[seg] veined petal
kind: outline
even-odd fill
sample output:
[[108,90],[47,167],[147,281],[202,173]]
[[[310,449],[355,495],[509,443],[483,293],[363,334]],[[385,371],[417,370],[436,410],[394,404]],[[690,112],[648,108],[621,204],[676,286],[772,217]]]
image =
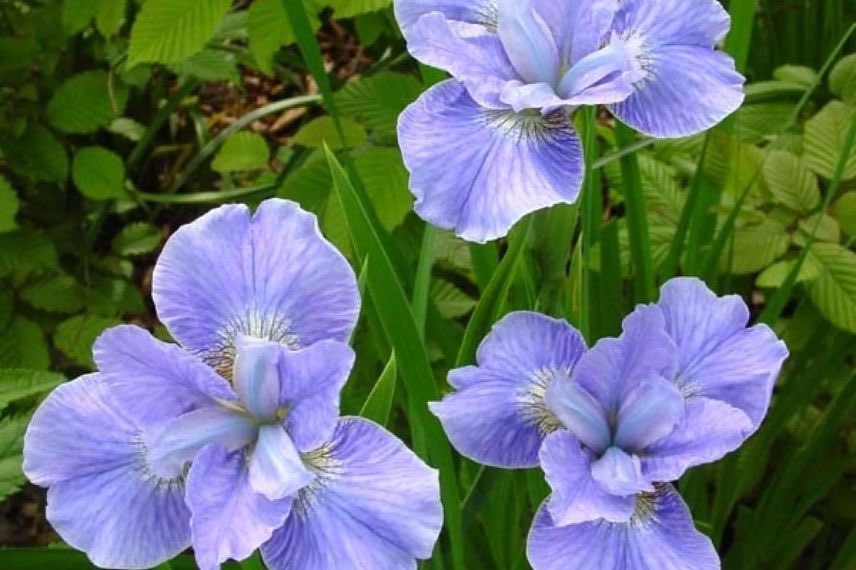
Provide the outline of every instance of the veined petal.
[[310,483],[315,477],[304,464],[290,437],[280,425],[267,425],[260,428],[257,442],[250,454],[249,463],[249,484],[253,490],[271,500],[278,500],[292,495]]
[[303,453],[316,449],[331,438],[339,417],[340,394],[350,374],[355,358],[354,352],[347,344],[334,341],[322,341],[299,351],[283,351],[279,366],[281,382],[280,402],[286,409],[285,426],[297,449]]
[[660,377],[654,377],[643,381],[629,392],[622,400],[619,405],[616,424],[615,444],[625,450],[640,452],[649,445],[670,434],[678,423],[684,418],[685,408],[685,399],[679,390],[671,383]]
[[60,386],[40,405],[29,425],[24,442],[24,473],[36,484],[48,487],[47,517],[51,525],[68,544],[87,553],[94,564],[103,567],[129,569],[153,567],[175,556],[190,545],[189,513],[185,507],[183,481],[161,479],[152,476],[148,469],[141,440],[142,425],[124,411],[100,375],[92,374]]
[[456,390],[441,402],[430,404],[432,412],[439,417],[451,442],[460,453],[483,464],[507,468],[532,467],[538,465],[538,451],[545,435],[560,425],[544,402],[545,391],[554,378],[566,375],[578,360],[585,348],[581,335],[566,322],[535,313],[517,312],[507,316],[497,323],[481,344],[477,353],[478,365],[451,370],[449,380]]
[[288,520],[261,549],[266,565],[273,570],[364,570],[410,570],[416,567],[415,560],[430,557],[442,525],[442,513],[437,472],[424,464],[396,438],[375,424],[358,418],[344,418],[339,423],[331,442],[310,455],[320,478],[309,488],[298,495]]
[[551,29],[553,38],[558,47],[562,64],[568,66],[600,48],[602,41],[608,34],[618,7],[618,0],[534,0],[535,9]]
[[435,12],[442,14],[446,19],[481,25],[490,29],[495,29],[497,16],[496,0],[397,0],[394,4],[395,16],[406,38],[411,26],[427,14]]
[[762,325],[746,328],[750,313],[740,296],[718,297],[699,280],[690,278],[678,278],[665,283],[658,304],[664,313],[667,329],[678,348],[680,364],[675,376],[678,387],[688,396],[700,396],[722,401],[743,411],[748,415],[756,429],[766,413],[776,379],[789,351],[769,327]]
[[560,72],[560,56],[558,47],[547,24],[535,8],[536,0],[498,0],[497,32],[505,52],[520,76],[529,83],[537,83],[541,82],[551,84],[557,80]]
[[670,434],[649,446],[643,454],[642,462],[643,474],[652,481],[674,481],[681,477],[685,471],[691,467],[715,461],[739,447],[753,430],[752,422],[744,412],[725,403],[701,397],[693,397],[687,400],[686,411],[683,419]]
[[545,402],[548,408],[570,432],[574,434],[584,445],[596,453],[601,453],[609,447],[612,439],[611,431],[608,421],[608,411],[603,405],[581,386],[566,376],[561,376],[547,388]]
[[583,174],[582,151],[580,141],[566,117],[559,115],[547,117],[490,111],[479,106],[459,82],[446,81],[431,88],[403,113],[399,122],[399,139],[405,163],[411,175],[410,188],[417,199],[415,209],[422,218],[441,227],[454,230],[467,241],[483,242],[504,236],[517,221],[528,213],[560,203],[574,203],[579,193]]
[[175,477],[181,474],[186,463],[191,462],[201,449],[215,442],[230,451],[241,449],[255,440],[259,428],[248,415],[220,406],[211,406],[189,412],[165,424],[146,433],[147,459],[153,472],[162,477]]
[[247,461],[242,451],[229,452],[223,447],[212,444],[201,451],[189,471],[187,482],[187,503],[192,514],[191,525],[195,558],[201,570],[219,570],[221,564],[229,559],[242,560],[248,557],[273,535],[274,530],[282,526],[291,511],[292,497],[271,501],[253,491],[249,483]]
[[190,410],[212,405],[217,401],[231,401],[237,398],[226,381],[208,366],[176,345],[165,343],[154,338],[148,331],[136,326],[122,325],[107,330],[96,340],[93,349],[95,363],[118,400],[127,408],[133,407],[135,418],[145,423],[157,423],[171,419]]
[[723,40],[730,27],[730,16],[718,0],[659,0],[655,3],[648,0],[624,0],[615,16],[614,30],[625,37],[633,35],[643,38],[646,43],[654,45],[675,45],[711,47]]
[[253,415],[260,420],[269,421],[275,419],[280,405],[280,378],[279,367],[280,355],[285,348],[278,343],[241,335],[236,340],[236,353],[233,377],[236,390],[242,402]]
[[744,100],[743,85],[746,79],[736,71],[733,59],[726,54],[703,47],[678,45],[650,46],[642,45],[637,47],[637,58],[642,69],[642,78],[634,84],[635,92],[626,99],[609,107],[613,114],[623,122],[637,130],[652,137],[669,138],[689,136],[713,127],[738,109]]
[[621,102],[629,96],[634,90],[633,82],[639,79],[638,67],[626,45],[616,36],[609,44],[575,62],[561,79],[557,92],[574,105],[591,104],[605,104]]
[[605,490],[612,495],[627,496],[634,496],[638,493],[654,491],[654,485],[643,474],[640,460],[637,456],[629,454],[617,447],[613,446],[609,448],[603,456],[593,462],[591,468],[592,478]]
[[592,477],[592,453],[582,449],[580,443],[569,431],[559,430],[546,438],[540,452],[541,465],[552,492],[547,504],[552,518],[560,526],[602,519],[613,522],[628,522],[634,511],[635,497],[630,493],[625,496],[610,493]]
[[324,339],[347,340],[356,323],[360,304],[355,275],[344,257],[321,236],[315,217],[287,200],[269,199],[260,205],[253,216],[244,205],[222,206],[181,228],[169,239],[156,265],[153,278],[153,297],[161,320],[184,347],[200,355],[227,377],[231,375],[235,339],[242,334],[283,343],[293,348],[307,346]]
[[536,515],[527,543],[527,555],[533,570],[719,570],[720,562],[710,539],[695,529],[689,510],[672,486],[664,485],[659,488],[656,494],[642,497],[632,521],[621,525],[599,521],[563,526],[555,524],[545,503]]
[[441,13],[433,12],[420,18],[408,31],[408,50],[413,57],[425,64],[445,70],[465,86],[471,97],[482,106],[493,109],[507,109],[498,96],[506,82],[520,78],[505,52],[499,37],[484,26],[446,19]]

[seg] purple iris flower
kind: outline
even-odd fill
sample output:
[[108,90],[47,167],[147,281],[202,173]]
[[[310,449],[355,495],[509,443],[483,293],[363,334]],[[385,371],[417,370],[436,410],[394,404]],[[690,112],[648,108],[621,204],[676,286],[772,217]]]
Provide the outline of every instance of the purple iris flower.
[[602,339],[588,351],[579,332],[563,321],[528,312],[512,313],[499,322],[477,350],[478,365],[453,370],[448,378],[457,391],[431,406],[457,450],[482,464],[505,468],[541,467],[553,492],[537,513],[528,541],[528,556],[534,570],[595,569],[602,570],[719,569],[719,559],[709,539],[695,530],[689,511],[669,482],[678,479],[688,468],[717,460],[735,449],[757,429],[766,412],[787,349],[767,325],[746,326],[750,312],[739,296],[716,297],[700,280],[679,277],[664,285],[659,303],[639,307],[625,319],[621,337]]
[[346,342],[360,313],[356,278],[346,260],[320,235],[315,218],[290,201],[268,200],[252,216],[245,206],[222,206],[177,231],[167,243],[154,271],[153,295],[160,317],[180,346],[159,341],[138,326],[121,326],[106,331],[95,343],[94,356],[98,371],[58,387],[37,410],[25,437],[24,470],[32,482],[48,488],[47,519],[69,545],[84,551],[97,566],[112,568],[148,568],[164,562],[192,545],[200,569],[217,569],[225,559],[245,559],[258,547],[270,569],[386,568],[392,570],[416,568],[415,558],[429,558],[443,522],[437,475],[390,433],[365,419],[339,417],[339,394],[350,372],[355,356]]
[[574,109],[583,105],[605,104],[619,120],[652,137],[681,137],[707,130],[737,109],[743,101],[743,77],[735,71],[733,59],[714,49],[730,28],[729,14],[714,0],[395,0],[396,15],[413,56],[424,63],[448,71],[453,78],[431,88],[402,114],[399,124],[399,139],[419,215],[433,224],[456,231],[462,238],[479,243],[506,235],[513,224],[527,213],[559,203],[573,203],[578,197],[584,172],[581,144],[569,118]]

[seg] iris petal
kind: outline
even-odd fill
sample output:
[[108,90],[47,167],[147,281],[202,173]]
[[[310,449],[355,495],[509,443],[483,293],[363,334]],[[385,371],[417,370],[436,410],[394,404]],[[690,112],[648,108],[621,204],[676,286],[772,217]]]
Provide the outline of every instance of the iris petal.
[[652,443],[657,441],[670,434],[683,417],[685,408],[685,398],[673,384],[661,378],[655,377],[642,382],[628,393],[621,402],[618,410],[616,431],[614,440],[616,445],[628,451],[640,451]]
[[249,483],[253,490],[271,500],[278,500],[291,495],[311,482],[315,477],[305,466],[290,437],[280,425],[267,425],[260,428],[257,442],[250,455],[249,468]]
[[547,390],[546,402],[548,407],[562,423],[569,430],[584,444],[594,452],[601,453],[610,445],[612,437],[607,415],[607,410],[589,392],[566,376],[554,382]]
[[654,490],[653,484],[643,476],[640,459],[625,452],[616,446],[608,448],[603,456],[592,463],[592,478],[596,481],[608,492],[614,495],[625,496],[631,496],[643,492],[650,492]]
[[497,33],[508,57],[521,77],[530,83],[554,83],[558,78],[560,64],[558,48],[547,24],[535,10],[535,0],[498,0],[498,12]]
[[280,403],[280,387],[279,366],[280,354],[282,349],[280,344],[241,335],[236,340],[236,356],[234,366],[234,384],[242,402],[253,415],[260,420],[269,421],[275,419]]

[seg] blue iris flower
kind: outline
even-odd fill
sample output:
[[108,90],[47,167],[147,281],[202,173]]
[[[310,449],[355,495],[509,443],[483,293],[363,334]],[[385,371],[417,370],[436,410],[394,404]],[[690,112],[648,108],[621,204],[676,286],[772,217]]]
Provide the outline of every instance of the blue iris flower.
[[109,568],[146,568],[158,565],[192,545],[201,570],[214,570],[227,559],[244,559],[259,547],[269,568],[314,570],[379,568],[412,569],[417,558],[429,558],[443,522],[437,475],[385,429],[361,418],[339,418],[339,395],[355,359],[347,343],[360,309],[356,278],[346,260],[320,235],[315,217],[288,201],[268,199],[252,216],[245,206],[223,206],[177,231],[169,240],[154,270],[153,295],[160,318],[181,346],[162,342],[136,326],[120,326],[106,331],[95,343],[94,356],[98,371],[58,387],[39,407],[25,435],[24,471],[32,482],[48,488],[47,519],[68,544],[85,552],[97,566]]
[[664,285],[659,303],[638,307],[624,322],[621,337],[602,339],[588,351],[579,332],[563,321],[528,312],[512,313],[497,324],[478,349],[477,365],[452,370],[448,378],[456,391],[431,406],[458,451],[476,462],[502,468],[542,467],[552,492],[537,514],[528,538],[528,557],[534,570],[656,570],[718,570],[720,561],[709,539],[695,529],[687,507],[670,484],[693,466],[715,461],[737,448],[757,429],[769,405],[773,387],[788,350],[765,324],[746,328],[750,312],[738,296],[717,297],[699,280],[679,277]]
[[404,112],[399,121],[399,140],[419,215],[433,224],[456,231],[462,238],[479,243],[506,235],[513,224],[527,213],[559,203],[573,203],[578,197],[584,173],[581,143],[570,121],[570,113],[581,105],[606,105],[617,118],[641,132],[654,137],[681,137],[707,130],[742,105],[744,78],[735,71],[734,60],[713,48],[729,31],[730,17],[716,0],[395,0],[395,10],[411,53],[421,62],[448,71],[453,78],[434,86]]

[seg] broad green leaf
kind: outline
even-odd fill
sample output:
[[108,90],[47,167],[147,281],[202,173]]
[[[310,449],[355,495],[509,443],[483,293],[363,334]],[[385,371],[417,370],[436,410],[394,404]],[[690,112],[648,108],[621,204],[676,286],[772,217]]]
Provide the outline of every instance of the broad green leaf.
[[354,157],[354,166],[362,182],[380,221],[384,228],[390,231],[402,223],[412,208],[413,198],[408,188],[409,175],[404,166],[400,152],[397,148],[373,148],[368,151]]
[[168,67],[179,76],[190,76],[203,81],[230,81],[234,83],[239,83],[239,76],[236,57],[233,53],[224,50],[206,49],[181,61],[171,64]]
[[765,268],[781,257],[788,249],[790,240],[785,227],[780,223],[771,219],[765,219],[762,223],[736,228],[733,235],[733,247],[729,243],[723,252],[721,262],[721,268],[725,271],[729,270],[733,273],[739,275],[755,273]]
[[0,420],[0,501],[17,492],[26,480],[22,471],[23,455],[23,440],[28,421],[27,416],[18,416]]
[[797,65],[785,65],[774,70],[773,77],[778,80],[783,81],[797,83],[801,84],[807,87],[814,85],[818,80],[818,75],[816,71],[810,67]]
[[30,67],[39,53],[39,46],[33,37],[0,37],[0,74],[5,75],[19,72]]
[[144,222],[139,222],[126,225],[114,238],[112,242],[112,249],[115,254],[122,256],[131,256],[142,255],[154,252],[160,246],[163,241],[163,235],[159,228],[151,224]]
[[43,234],[31,231],[18,231],[0,235],[0,277],[10,274],[14,271],[19,275],[25,275],[31,271],[56,267],[58,262],[54,244]]
[[61,374],[43,371],[20,369],[0,369],[0,411],[13,402],[44,393],[63,383],[64,378]]
[[94,342],[101,333],[108,328],[121,324],[119,320],[91,315],[79,315],[62,322],[57,327],[53,336],[54,345],[59,350],[75,364],[89,368],[95,368],[92,359],[92,346]]
[[334,14],[336,18],[349,18],[363,14],[380,10],[392,5],[392,0],[326,0],[326,4],[334,9]]
[[298,202],[303,208],[320,216],[328,200],[332,187],[332,180],[327,163],[322,153],[313,153],[303,164],[287,177],[278,191],[276,196]]
[[394,352],[390,358],[381,374],[365,401],[359,415],[383,426],[387,425],[392,407],[395,393],[397,369]]
[[62,24],[65,31],[70,35],[76,34],[86,28],[98,12],[101,4],[102,0],[67,0],[62,3]]
[[[852,121],[856,120],[856,107],[849,106],[839,101],[833,101],[806,123],[804,141],[806,162],[814,171],[827,179],[832,179],[844,149],[849,129]],[[846,180],[856,177],[856,149],[853,148],[851,156],[847,157],[845,166],[841,179]]]
[[814,303],[826,319],[835,325],[851,333],[856,333],[856,253],[849,250],[837,244],[823,243],[815,243],[810,250],[810,254],[822,269],[819,276],[808,286],[808,291]]
[[780,133],[785,122],[795,108],[796,103],[790,102],[767,102],[743,106],[736,114],[735,125],[736,134],[741,141],[754,144],[762,141],[767,137]]
[[433,279],[431,283],[430,294],[441,314],[448,319],[455,319],[464,316],[473,310],[476,304],[474,299],[452,283],[444,279]]
[[[283,5],[283,0],[255,0],[250,7],[248,19],[249,49],[262,71],[269,75],[273,74],[273,56],[282,46],[293,44],[296,40]],[[317,10],[313,8],[315,3],[311,0],[304,0],[313,31],[317,31],[320,26],[320,21],[316,14]]]
[[856,237],[856,191],[850,191],[841,196],[836,203],[834,207],[835,218],[838,222],[840,227],[848,234],[852,237]]
[[0,233],[8,232],[17,228],[15,218],[20,206],[20,202],[15,192],[6,179],[0,176]]
[[120,117],[111,122],[107,129],[112,133],[120,135],[133,142],[137,142],[142,138],[146,131],[146,127],[133,119],[125,117]]
[[832,217],[822,212],[819,212],[799,222],[799,227],[794,236],[794,243],[801,246],[805,246],[809,237],[813,234],[817,240],[833,243],[839,243],[841,236],[840,228],[836,220]]
[[126,194],[124,186],[125,178],[125,169],[121,157],[102,147],[84,147],[78,151],[74,158],[72,170],[72,178],[79,191],[85,196],[93,200],[105,200],[123,198]]
[[96,16],[96,26],[98,30],[103,36],[108,38],[118,33],[125,19],[127,0],[101,0],[101,4]]
[[31,306],[42,311],[69,314],[77,312],[83,308],[85,293],[80,284],[72,277],[63,273],[42,276],[20,290],[20,297]]
[[361,125],[351,119],[345,118],[340,119],[345,141],[341,140],[332,117],[324,116],[313,120],[302,127],[295,135],[293,140],[296,144],[317,149],[323,148],[325,144],[332,149],[353,148],[361,146],[367,142],[367,134]]
[[223,173],[260,170],[268,168],[270,153],[267,142],[261,135],[250,131],[241,131],[230,136],[223,145],[212,163],[212,168],[216,171]]
[[[763,271],[756,280],[756,286],[766,288],[778,288],[784,283],[787,277],[794,267],[796,260],[789,260],[775,263]],[[797,283],[801,282],[810,281],[818,277],[822,268],[809,256],[803,264],[797,277]]]
[[830,90],[836,95],[845,101],[852,104],[856,104],[856,54],[851,54],[841,59],[830,72],[829,81]]
[[802,158],[785,151],[776,150],[769,153],[763,167],[763,175],[768,188],[776,201],[798,212],[807,212],[816,208],[820,201],[820,190],[816,176],[806,165]]
[[218,27],[231,7],[231,0],[147,0],[143,5],[132,27],[128,55],[128,67],[147,62],[156,63],[174,63],[200,52],[214,35]]
[[23,317],[19,316],[12,319],[11,323],[5,328],[0,330],[0,367],[7,368],[22,368],[38,370],[46,370],[50,364],[50,359],[48,350],[42,330],[37,324]]
[[414,76],[390,72],[382,72],[377,74],[361,78],[348,84],[335,94],[336,107],[342,115],[354,118],[362,122],[370,130],[377,131],[380,135],[393,140],[396,136],[398,116],[409,104],[416,100],[423,90],[421,86]]
[[61,142],[46,128],[40,125],[30,125],[21,137],[10,142],[3,148],[6,158],[14,169],[21,174],[35,180],[40,180],[54,182],[63,182],[68,178],[69,163],[67,153]]
[[48,104],[47,112],[50,123],[64,132],[76,134],[88,134],[108,125],[123,113],[127,99],[127,90],[115,76],[110,76],[102,70],[81,73],[66,80],[56,91]]

